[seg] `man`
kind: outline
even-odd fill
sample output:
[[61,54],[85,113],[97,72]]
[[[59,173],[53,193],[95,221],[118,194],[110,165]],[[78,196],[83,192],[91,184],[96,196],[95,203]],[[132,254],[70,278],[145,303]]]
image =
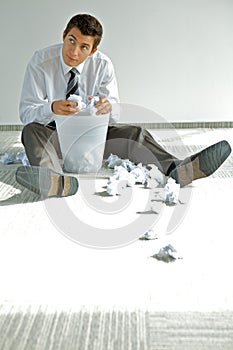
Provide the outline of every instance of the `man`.
[[182,186],[187,185],[196,179],[209,176],[224,162],[231,152],[231,148],[226,141],[222,141],[182,161],[165,151],[153,138],[148,131],[136,126],[128,125],[111,125],[112,122],[116,122],[116,117],[113,112],[113,105],[119,101],[117,85],[113,66],[111,60],[104,54],[97,50],[103,34],[102,26],[97,19],[90,15],[80,14],[71,18],[63,33],[63,43],[46,48],[35,53],[27,67],[20,102],[20,118],[25,125],[22,134],[22,139],[31,167],[19,167],[16,174],[17,181],[34,192],[42,194],[44,198],[56,196],[61,197],[75,194],[78,189],[78,182],[76,178],[62,174],[62,158],[54,118],[56,114],[66,116],[81,112],[77,103],[68,100],[70,94],[79,94],[85,102],[97,95],[100,101],[96,103],[97,115],[110,113],[110,123],[108,130],[104,156],[106,158],[111,153],[116,154],[122,158],[127,158],[136,163],[141,162],[145,164],[154,163],[165,175],[173,177]]

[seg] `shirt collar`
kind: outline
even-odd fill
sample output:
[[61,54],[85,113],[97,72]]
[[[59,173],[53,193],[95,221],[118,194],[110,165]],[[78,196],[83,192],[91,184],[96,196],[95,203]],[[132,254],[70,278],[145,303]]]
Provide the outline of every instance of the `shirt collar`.
[[63,59],[62,54],[62,47],[61,45],[60,54],[60,59],[62,67],[64,74],[65,76],[72,68],[76,68],[79,73],[80,75],[82,71],[84,66],[85,61],[78,65],[73,67],[66,65]]

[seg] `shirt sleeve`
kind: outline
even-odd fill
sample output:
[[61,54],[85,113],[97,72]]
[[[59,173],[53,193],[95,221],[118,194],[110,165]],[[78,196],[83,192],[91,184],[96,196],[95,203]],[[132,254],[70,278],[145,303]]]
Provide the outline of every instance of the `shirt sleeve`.
[[48,124],[53,118],[53,113],[51,109],[51,104],[52,103],[48,102],[46,90],[45,78],[43,70],[40,66],[36,61],[37,52],[35,53],[28,65],[26,69],[22,90],[21,95],[19,106],[19,115],[21,120],[23,124],[28,124],[32,122],[37,122],[43,124]]
[[100,86],[99,91],[99,96],[104,97],[106,97],[112,105],[112,111],[110,114],[110,123],[115,123],[119,121],[120,115],[119,96],[117,82],[113,65],[111,61],[109,60],[106,65],[105,69],[105,73]]

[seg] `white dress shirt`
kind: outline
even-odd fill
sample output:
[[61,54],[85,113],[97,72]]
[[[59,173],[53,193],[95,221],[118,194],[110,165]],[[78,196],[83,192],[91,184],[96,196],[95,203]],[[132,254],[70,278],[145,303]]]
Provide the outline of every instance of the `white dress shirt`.
[[[53,101],[58,100],[65,99],[67,86],[70,76],[69,72],[72,67],[67,66],[64,62],[62,56],[62,44],[57,44],[36,52],[28,63],[24,79],[19,107],[19,112],[20,118],[23,124],[27,124],[33,122],[37,122],[45,125],[54,120],[54,114],[51,109],[51,105]],[[105,97],[113,104],[119,102],[119,98],[117,84],[113,65],[110,59],[100,51],[96,51],[93,55],[88,57],[83,63],[75,67],[79,73],[79,94],[86,103],[88,96],[96,96]],[[118,114],[111,113],[110,122],[116,122],[118,118]]]

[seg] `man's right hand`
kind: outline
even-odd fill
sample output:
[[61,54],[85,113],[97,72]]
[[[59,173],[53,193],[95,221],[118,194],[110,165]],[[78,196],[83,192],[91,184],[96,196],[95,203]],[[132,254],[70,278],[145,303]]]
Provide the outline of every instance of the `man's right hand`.
[[68,100],[55,100],[57,101],[53,101],[51,107],[53,113],[59,115],[69,115],[79,113],[81,110],[78,108],[74,108],[78,106],[78,104],[79,103]]

